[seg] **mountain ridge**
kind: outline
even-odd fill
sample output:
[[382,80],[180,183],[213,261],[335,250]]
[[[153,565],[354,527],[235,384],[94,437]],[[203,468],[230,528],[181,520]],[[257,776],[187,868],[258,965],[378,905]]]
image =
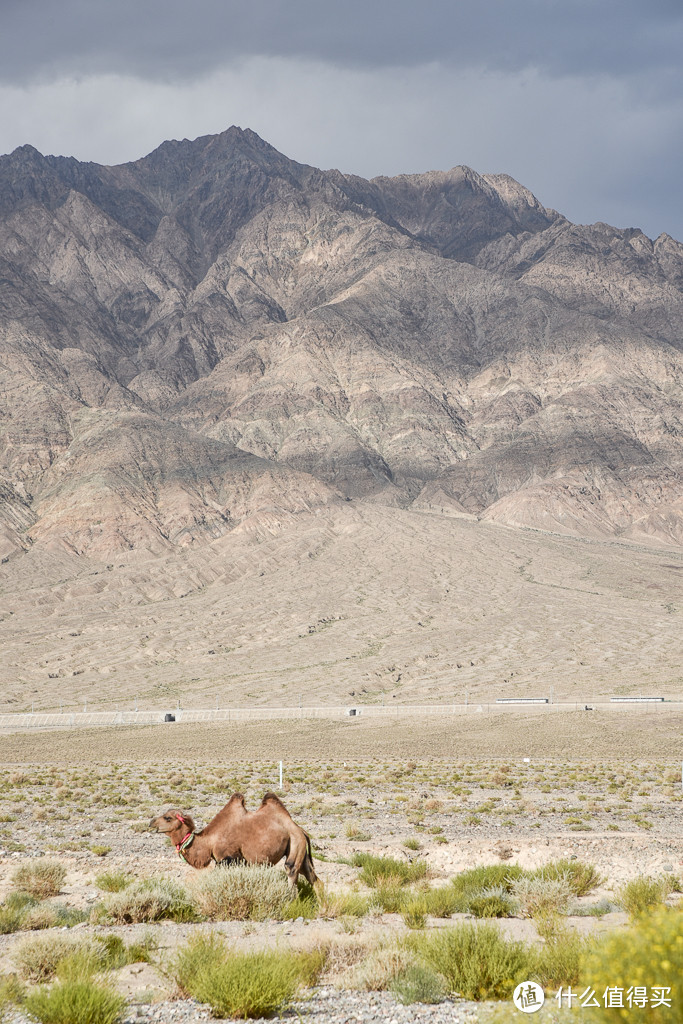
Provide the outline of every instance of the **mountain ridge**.
[[80,553],[204,544],[268,509],[302,513],[356,499],[404,507],[440,507],[497,523],[577,535],[678,546],[683,542],[683,246],[665,234],[653,241],[636,229],[572,224],[510,177],[457,166],[449,170],[368,180],[291,161],[250,131],[233,127],[219,135],[164,143],[142,159],[111,167],[41,154],[27,145],[0,159],[0,555],[18,555],[35,543]]

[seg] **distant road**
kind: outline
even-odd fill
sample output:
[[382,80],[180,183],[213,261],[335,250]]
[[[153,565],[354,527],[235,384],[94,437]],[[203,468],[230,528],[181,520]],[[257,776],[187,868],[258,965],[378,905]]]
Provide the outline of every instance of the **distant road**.
[[342,719],[371,718],[400,719],[439,716],[446,718],[453,716],[498,714],[511,712],[544,715],[551,713],[583,711],[638,712],[656,714],[683,711],[683,699],[649,703],[640,701],[612,703],[607,699],[586,699],[548,703],[498,703],[494,700],[432,705],[370,705],[279,707],[262,706],[218,709],[161,709],[157,710],[47,713],[0,714],[0,733],[38,729],[71,729],[100,727],[166,725],[170,728],[175,723],[164,721],[170,713],[176,723],[197,723],[313,719]]

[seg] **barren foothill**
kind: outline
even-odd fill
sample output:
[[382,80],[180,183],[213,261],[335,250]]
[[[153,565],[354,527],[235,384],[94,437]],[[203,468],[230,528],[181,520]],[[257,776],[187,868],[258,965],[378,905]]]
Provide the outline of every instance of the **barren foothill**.
[[683,558],[679,553],[516,530],[439,514],[353,503],[336,510],[298,516],[259,514],[211,544],[156,557],[137,550],[105,562],[37,548],[0,566],[0,711],[153,709],[196,708],[314,704],[415,704],[494,700],[498,696],[548,696],[552,687],[555,700],[588,700],[603,695],[652,693],[673,698],[681,695],[680,639],[683,610]]

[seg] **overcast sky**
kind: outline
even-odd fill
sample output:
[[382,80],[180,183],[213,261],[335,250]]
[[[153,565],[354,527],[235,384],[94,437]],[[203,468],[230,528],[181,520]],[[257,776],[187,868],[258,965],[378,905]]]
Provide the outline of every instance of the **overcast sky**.
[[369,176],[469,165],[482,172],[507,172],[522,182],[545,204],[580,222],[603,220],[623,227],[638,226],[653,238],[663,230],[683,240],[683,2],[677,0],[375,0],[71,0],[0,0],[0,153],[27,142],[42,150],[111,164],[140,157],[165,140],[219,132],[233,124],[249,127],[289,156],[304,162]]

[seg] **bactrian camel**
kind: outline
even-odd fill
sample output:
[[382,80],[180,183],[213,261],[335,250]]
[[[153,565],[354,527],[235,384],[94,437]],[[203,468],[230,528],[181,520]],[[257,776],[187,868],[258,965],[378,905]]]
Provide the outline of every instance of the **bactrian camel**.
[[254,811],[247,811],[244,796],[238,793],[233,795],[225,806],[203,830],[196,831],[193,819],[181,810],[170,809],[151,819],[149,828],[167,835],[185,861],[194,868],[204,868],[213,862],[224,866],[236,862],[277,864],[283,857],[290,887],[295,888],[300,873],[313,885],[319,882],[312,861],[310,837],[293,820],[281,800],[274,793],[266,793],[259,808]]

